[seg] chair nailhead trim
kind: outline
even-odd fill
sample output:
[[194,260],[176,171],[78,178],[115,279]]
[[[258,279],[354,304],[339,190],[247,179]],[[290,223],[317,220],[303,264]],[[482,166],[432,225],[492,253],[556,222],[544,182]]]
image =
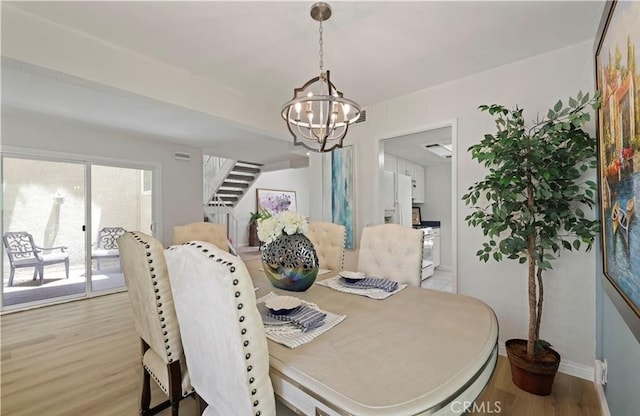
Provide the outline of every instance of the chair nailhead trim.
[[[159,289],[157,288],[158,284],[157,277],[155,273],[155,267],[153,264],[153,259],[151,251],[151,244],[143,240],[139,234],[132,232],[131,234],[137,242],[139,242],[146,250],[146,257],[148,257],[147,264],[148,262],[150,275],[154,289],[154,293],[156,293],[156,305],[158,309],[157,312],[160,317],[161,327],[163,330],[163,341],[167,352],[168,362],[171,363],[174,361],[171,357],[173,352],[168,335],[167,326],[165,321],[163,306],[162,296]],[[162,388],[166,393],[166,388]]]

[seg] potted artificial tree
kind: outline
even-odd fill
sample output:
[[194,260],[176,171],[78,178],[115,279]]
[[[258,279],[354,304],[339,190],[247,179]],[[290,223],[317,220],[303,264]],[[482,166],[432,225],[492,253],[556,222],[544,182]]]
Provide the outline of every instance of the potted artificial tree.
[[473,210],[465,219],[469,225],[482,228],[487,240],[476,254],[481,261],[512,259],[528,265],[528,293],[529,321],[528,338],[524,340],[507,340],[506,345],[514,383],[525,391],[540,395],[550,394],[554,377],[560,362],[560,356],[544,341],[539,338],[543,301],[543,271],[551,269],[551,262],[557,258],[561,249],[578,250],[582,247],[589,251],[599,230],[599,221],[589,218],[584,209],[593,207],[597,196],[596,182],[584,178],[596,165],[596,140],[581,128],[590,118],[589,109],[598,107],[599,97],[590,98],[580,92],[575,99],[570,97],[568,107],[559,100],[543,119],[538,118],[531,127],[526,127],[522,108],[508,109],[500,105],[484,105],[479,108],[495,117],[497,133],[485,135],[482,141],[468,149],[474,159],[490,170],[484,179],[472,185],[463,199]]

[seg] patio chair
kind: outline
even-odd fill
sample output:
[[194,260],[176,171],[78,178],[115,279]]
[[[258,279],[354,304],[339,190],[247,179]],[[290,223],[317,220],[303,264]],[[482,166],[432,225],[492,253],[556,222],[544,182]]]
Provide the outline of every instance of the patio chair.
[[[16,268],[34,267],[33,281],[40,275],[40,285],[43,282],[44,266],[54,264],[61,263],[65,263],[66,278],[69,279],[69,257],[66,246],[48,247],[40,247],[35,245],[32,235],[26,231],[6,232],[3,236],[3,241],[9,260],[11,269],[8,286],[12,286]],[[43,253],[51,250],[60,250],[60,252]]]
[[101,265],[101,260],[106,259],[114,259],[119,258],[119,254],[117,242],[118,238],[127,232],[123,227],[104,227],[99,231],[97,243],[92,244],[96,247],[92,251],[91,257],[96,263],[96,269],[100,271]]

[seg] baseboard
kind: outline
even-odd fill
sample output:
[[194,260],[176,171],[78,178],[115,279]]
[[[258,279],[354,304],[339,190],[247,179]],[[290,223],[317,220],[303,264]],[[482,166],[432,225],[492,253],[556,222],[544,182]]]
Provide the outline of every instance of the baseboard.
[[[594,379],[595,369],[592,367],[576,363],[570,361],[562,360],[559,366],[558,372],[591,381],[595,380]],[[506,357],[506,348],[502,342],[499,346],[499,354]]]
[[594,381],[594,386],[598,400],[600,405],[601,413],[602,416],[611,416],[611,415],[606,398],[603,387],[601,384],[597,383]]

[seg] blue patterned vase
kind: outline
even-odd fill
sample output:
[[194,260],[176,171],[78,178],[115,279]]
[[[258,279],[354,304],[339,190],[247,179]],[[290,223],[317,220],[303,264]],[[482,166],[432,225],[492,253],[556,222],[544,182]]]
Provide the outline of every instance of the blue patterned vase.
[[317,276],[319,268],[317,254],[311,242],[305,235],[301,234],[288,235],[284,234],[274,241],[266,245],[262,251],[262,262],[264,271],[270,282],[277,288],[298,292],[307,290],[314,282]]

